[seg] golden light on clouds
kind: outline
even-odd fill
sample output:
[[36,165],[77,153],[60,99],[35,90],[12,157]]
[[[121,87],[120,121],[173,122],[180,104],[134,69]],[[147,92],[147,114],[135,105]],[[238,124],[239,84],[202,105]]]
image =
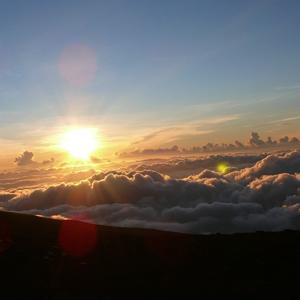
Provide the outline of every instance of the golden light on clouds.
[[78,128],[74,129],[71,129],[67,131],[61,136],[60,145],[61,148],[70,154],[70,156],[76,159],[83,160],[89,160],[91,154],[97,150],[101,145],[100,137],[97,134],[97,130],[93,128]]

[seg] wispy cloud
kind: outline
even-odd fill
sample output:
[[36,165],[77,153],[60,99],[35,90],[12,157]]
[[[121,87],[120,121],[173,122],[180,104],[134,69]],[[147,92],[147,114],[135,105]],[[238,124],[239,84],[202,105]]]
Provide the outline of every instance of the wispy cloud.
[[300,89],[300,83],[292,85],[279,86],[275,87],[275,90],[281,90],[279,91],[286,90],[295,90]]
[[228,122],[237,120],[241,117],[238,114],[232,115],[218,116],[207,118],[203,118],[200,120],[192,120],[188,122],[181,123],[179,122],[175,124],[171,127],[163,128],[155,131],[151,131],[140,137],[130,145],[134,146],[138,145],[142,147],[151,145],[155,146],[160,145],[165,145],[168,143],[177,141],[179,144],[182,139],[191,138],[194,136],[197,137],[208,134],[213,133],[216,129],[218,125]]
[[300,120],[300,116],[293,116],[295,117],[290,117],[276,120],[269,122],[269,124],[273,124],[277,123],[288,122],[298,120]]

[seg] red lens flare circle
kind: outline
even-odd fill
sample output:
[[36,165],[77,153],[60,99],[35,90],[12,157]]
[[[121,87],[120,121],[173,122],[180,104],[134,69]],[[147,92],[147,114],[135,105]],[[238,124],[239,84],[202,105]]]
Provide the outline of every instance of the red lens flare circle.
[[59,233],[59,244],[63,251],[69,255],[75,257],[82,257],[87,255],[91,253],[95,249],[98,240],[97,227],[95,224],[88,223],[75,220],[64,220],[61,225]]

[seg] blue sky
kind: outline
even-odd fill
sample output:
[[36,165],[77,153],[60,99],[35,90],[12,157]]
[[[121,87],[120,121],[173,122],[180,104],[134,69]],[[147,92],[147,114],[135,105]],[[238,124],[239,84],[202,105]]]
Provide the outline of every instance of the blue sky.
[[[78,125],[99,127],[105,139],[127,148],[136,140],[163,129],[180,128],[178,135],[151,141],[152,145],[161,146],[174,143],[185,145],[193,145],[221,139],[225,142],[244,137],[253,130],[258,130],[264,135],[298,134],[300,110],[299,106],[300,74],[299,1],[173,1],[112,1],[1,1],[0,13],[0,140],[8,145],[14,144],[15,148],[28,148],[31,144],[37,147],[47,134],[53,133],[75,121]],[[73,45],[81,45],[91,50],[97,62],[97,69],[92,79],[83,86],[75,86],[65,81],[57,69],[62,54]]]

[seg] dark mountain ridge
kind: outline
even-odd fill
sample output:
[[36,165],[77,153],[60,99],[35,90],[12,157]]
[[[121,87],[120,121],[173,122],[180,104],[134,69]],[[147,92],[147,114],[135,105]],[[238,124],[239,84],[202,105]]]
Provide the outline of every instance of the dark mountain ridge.
[[144,299],[219,299],[227,297],[238,299],[250,299],[280,297],[287,299],[297,299],[300,269],[300,232],[294,231],[272,232],[268,233],[264,232],[224,235],[219,234],[209,235],[192,235],[144,229],[119,228],[95,225],[77,221],[64,221],[1,211],[0,216],[0,250],[1,290],[4,296],[8,293],[14,299]]

